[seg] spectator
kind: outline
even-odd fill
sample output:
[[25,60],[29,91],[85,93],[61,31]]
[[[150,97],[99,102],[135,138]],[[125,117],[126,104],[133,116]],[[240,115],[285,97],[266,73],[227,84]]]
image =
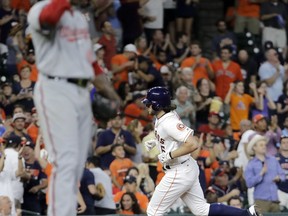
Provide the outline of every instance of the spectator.
[[201,79],[197,82],[196,86],[198,94],[195,95],[196,111],[196,118],[197,128],[198,128],[203,124],[208,124],[208,117],[210,110],[211,103],[215,95],[215,93],[211,88],[209,84],[209,80],[205,79]]
[[277,160],[278,160],[280,165],[284,171],[286,176],[285,180],[278,183],[278,195],[280,203],[280,209],[283,211],[285,207],[287,211],[288,207],[288,136],[282,136],[280,140],[280,150],[279,154],[276,155]]
[[46,208],[42,206],[42,201],[45,200],[45,196],[41,190],[46,188],[47,186],[47,176],[43,173],[42,168],[37,160],[36,160],[34,152],[34,144],[30,141],[26,141],[25,146],[23,152],[23,156],[25,163],[25,172],[23,177],[24,181],[24,201],[22,205],[22,209],[30,211],[41,214],[43,214]]
[[265,54],[267,61],[266,61],[260,66],[259,70],[259,74],[260,80],[262,80],[266,82],[268,87],[267,90],[269,96],[273,101],[277,101],[277,100],[282,93],[283,87],[283,80],[285,80],[285,73],[284,68],[281,64],[278,57],[278,54],[274,48],[269,48],[265,53]]
[[177,33],[181,32],[185,32],[187,34],[188,40],[189,41],[191,40],[191,36],[193,28],[194,21],[198,14],[198,6],[199,0],[187,0],[189,1],[183,0],[179,0],[177,1],[176,2],[176,27]]
[[21,203],[23,203],[23,192],[24,194],[23,184],[20,180],[21,176],[22,176],[24,171],[24,167],[22,159],[23,145],[21,148],[21,145],[22,141],[20,137],[11,135],[13,136],[9,136],[6,140],[6,147],[4,152],[6,157],[4,169],[4,171],[10,172],[15,176],[11,179],[11,183],[13,195],[14,200],[12,200],[14,204],[16,209],[21,209]]
[[220,125],[221,121],[221,117],[220,117],[219,113],[215,112],[210,112],[208,116],[208,124],[202,124],[198,129],[199,132],[207,134],[208,133],[214,136],[223,137],[224,137],[225,133],[221,128]]
[[263,31],[262,34],[262,41],[263,45],[266,41],[270,41],[276,46],[274,47],[280,48],[284,51],[283,54],[284,58],[286,56],[286,52],[287,38],[285,27],[285,21],[287,18],[287,12],[284,4],[281,2],[277,0],[270,0],[270,1],[263,3],[262,3],[260,11],[260,18],[264,25]]
[[[170,55],[176,55],[176,51],[174,46],[171,40],[170,39],[170,35],[168,34],[165,35],[165,38],[163,32],[161,29],[157,29],[159,30],[155,30],[152,37],[153,41],[153,54],[156,55],[160,51],[164,51],[169,59]],[[155,68],[159,69],[158,67]]]
[[142,145],[142,151],[143,163],[144,161],[147,165],[148,163],[149,171],[149,175],[153,180],[155,184],[156,182],[157,177],[158,173],[157,170],[157,166],[159,150],[156,148],[154,148],[149,151],[146,150],[144,143],[147,141],[155,139],[154,127],[152,124],[148,124],[146,127],[147,135],[143,137],[141,147]]
[[132,135],[136,144],[136,154],[131,158],[132,160],[135,164],[139,164],[142,163],[142,147],[141,145],[142,141],[141,137],[143,133],[143,127],[142,122],[137,119],[133,119],[127,126],[127,131],[129,131]]
[[229,177],[227,172],[226,172],[221,168],[220,168],[216,170],[214,174],[214,184],[213,182],[212,187],[216,192],[218,197],[217,201],[222,203],[226,203],[230,198],[234,196],[238,196],[241,193],[239,189],[235,187],[235,185],[232,186],[228,184],[229,180]]
[[245,29],[246,30],[254,35],[257,35],[257,37],[260,33],[260,23],[259,19],[260,11],[260,4],[266,0],[255,0],[251,1],[247,0],[243,1],[244,0],[237,0],[236,15],[234,30],[235,33],[245,33]]
[[12,27],[12,23],[18,20],[17,15],[15,12],[16,11],[12,9],[10,4],[10,0],[2,0],[1,4],[0,13],[0,20],[1,25],[0,30],[1,31],[0,40],[1,43],[6,44],[6,40],[8,37],[10,31],[13,26]]
[[243,208],[243,203],[240,197],[238,196],[233,196],[235,197],[231,197],[228,201],[227,203],[230,207],[231,206],[241,209]]
[[35,63],[35,54],[34,49],[30,48],[31,49],[28,49],[26,54],[24,59],[23,57],[22,59],[17,65],[18,73],[21,73],[22,68],[27,65],[30,67],[31,71],[30,77],[29,78],[32,82],[36,82],[38,78],[38,70]]
[[[181,87],[178,87],[175,94],[176,94],[176,98],[174,102],[177,106],[176,111],[178,114],[182,122],[190,128],[194,128],[196,110],[194,106],[192,104],[189,99],[190,97],[190,92],[188,88],[184,86],[179,86]],[[194,125],[193,126],[193,127],[190,126]]]
[[281,95],[280,96],[277,101],[277,112],[279,121],[279,125],[282,129],[284,126],[285,115],[286,116],[288,116],[288,80],[286,80],[283,85],[283,94]]
[[214,80],[216,87],[216,95],[220,97],[223,101],[226,95],[226,92],[228,92],[230,83],[237,81],[242,81],[243,79],[240,67],[237,63],[231,60],[232,54],[232,50],[231,46],[224,46],[222,47],[221,48],[221,59],[213,62],[212,66],[214,71],[215,75],[214,74],[215,80]]
[[136,146],[132,136],[131,133],[123,129],[122,129],[124,121],[123,117],[124,117],[122,113],[118,112],[116,116],[112,119],[111,120],[111,129],[106,129],[105,131],[101,132],[97,141],[96,149],[96,153],[101,159],[101,166],[105,171],[105,169],[109,169],[110,163],[114,160],[114,156],[112,154],[112,147],[116,144],[124,145],[123,146],[126,157],[130,158],[131,156],[136,154]]
[[133,193],[136,197],[141,210],[141,213],[146,213],[147,208],[148,204],[148,200],[147,196],[137,190],[137,179],[133,176],[126,176],[124,180],[124,188],[120,192],[116,193],[114,197],[114,201],[116,204],[120,202],[122,195],[127,192]]
[[13,115],[14,102],[15,102],[17,98],[14,92],[13,93],[12,83],[8,82],[6,82],[0,87],[2,87],[3,95],[1,96],[0,103],[1,103],[4,110],[5,114],[7,118],[12,117]]
[[96,156],[92,156],[92,157],[87,158],[86,167],[87,168],[93,173],[95,181],[95,185],[102,184],[104,188],[105,192],[105,196],[100,200],[95,200],[94,204],[95,208],[95,213],[98,215],[114,214],[116,213],[115,208],[115,204],[113,200],[111,179],[100,167],[100,158]]
[[144,25],[144,29],[145,33],[148,43],[150,43],[152,39],[152,37],[154,30],[161,29],[163,29],[163,24],[164,26],[163,19],[163,14],[164,10],[163,5],[163,1],[161,0],[156,0],[152,1],[149,1],[143,6],[144,20],[145,21],[143,25]]
[[86,210],[80,215],[95,215],[94,202],[94,197],[98,196],[97,195],[97,191],[96,189],[94,176],[92,172],[86,168],[84,168],[84,171],[82,177],[80,181],[80,191],[83,197],[86,206]]
[[188,41],[188,38],[186,33],[178,33],[175,48],[176,50],[176,54],[174,58],[174,62],[178,64],[180,64],[184,61],[183,60],[187,58],[190,53],[190,49],[189,45],[190,41]]
[[160,68],[160,73],[163,81],[163,85],[168,89],[171,95],[174,95],[173,89],[174,90],[173,78],[172,74],[173,75],[171,70],[168,66],[164,65]]
[[272,115],[270,114],[273,113],[276,111],[276,105],[273,100],[268,94],[267,89],[267,85],[265,81],[260,81],[257,86],[257,89],[259,97],[259,108],[255,107],[252,108],[252,116],[254,116],[258,114],[262,114],[264,116],[268,118]]
[[7,196],[0,196],[0,215],[6,216],[7,215],[11,215],[12,211],[12,203],[9,197]]
[[114,144],[111,150],[112,151],[112,155],[116,158],[111,162],[109,169],[110,169],[112,181],[114,185],[120,189],[122,188],[124,182],[124,178],[126,173],[129,168],[133,166],[133,162],[128,158],[125,157],[125,153],[124,148],[121,144],[115,143],[117,144]]
[[185,59],[183,61],[181,64],[181,68],[187,67],[191,67],[193,71],[193,76],[192,81],[194,85],[195,87],[196,85],[198,80],[202,78],[206,78],[208,80],[212,80],[214,77],[212,66],[209,60],[203,57],[202,58],[201,52],[202,54],[202,50],[198,41],[195,41],[190,44],[190,51],[192,55],[192,56]]
[[137,49],[137,51],[139,55],[144,57],[148,57],[152,54],[151,53],[153,47],[153,43],[151,42],[150,41],[149,48],[147,43],[148,43],[146,38],[141,36],[142,37],[137,38],[135,41],[135,45]]
[[217,203],[218,197],[216,192],[211,186],[209,187],[208,187],[204,194],[206,199],[207,203]]
[[120,201],[120,208],[118,213],[122,215],[128,215],[141,214],[141,210],[136,197],[134,194],[135,193],[127,192],[123,194]]
[[[221,19],[216,22],[217,32],[217,33],[212,39],[212,49],[213,59],[219,59],[219,58],[221,54],[221,48],[225,46],[229,46],[235,48],[236,44],[236,38],[234,34],[235,33],[230,32],[227,30],[227,26],[224,20]],[[233,53],[232,53],[232,49],[230,54],[235,54]]]
[[287,136],[288,136],[288,117],[287,115],[284,121],[283,127],[284,125],[284,127],[282,131],[282,135]]
[[34,106],[33,97],[33,95],[35,83],[30,80],[31,69],[29,65],[24,65],[21,69],[20,74],[21,80],[19,84],[15,84],[14,86],[15,92],[17,96],[17,103],[23,106],[28,110],[31,111]]
[[139,174],[137,178],[137,185],[139,185],[139,189],[148,197],[149,200],[151,198],[155,188],[155,184],[151,177],[150,178],[149,171],[149,167],[148,165],[144,163],[141,163],[137,165],[139,172]]
[[254,156],[249,162],[245,171],[245,177],[246,183],[249,188],[254,187],[254,197],[256,205],[264,212],[279,212],[279,206],[277,190],[277,183],[285,180],[285,174],[275,157],[266,155],[266,149],[267,139],[263,136],[256,134],[250,141],[247,147],[247,151],[250,156]]
[[253,92],[253,97],[252,97],[248,94],[244,94],[244,82],[242,81],[237,81],[233,83],[230,83],[230,87],[224,101],[225,104],[230,105],[230,119],[233,131],[239,132],[240,128],[240,124],[241,120],[246,119],[248,119],[249,115],[250,107],[251,107],[253,103],[259,109],[263,108],[263,104],[260,104],[256,86],[256,84],[251,82],[249,86]]
[[30,136],[33,143],[36,143],[38,135],[39,135],[39,127],[40,127],[39,123],[38,116],[36,109],[37,108],[33,108],[32,111],[32,120],[31,124],[27,127],[27,134]]
[[[123,46],[122,45],[122,28],[119,18],[118,20],[117,12],[121,5],[120,0],[114,0],[112,5],[108,8],[108,19],[111,24],[115,34],[116,40],[116,49],[117,51],[121,50]],[[101,29],[101,24],[100,27]]]
[[261,135],[266,137],[268,141],[267,146],[267,154],[275,156],[278,151],[277,147],[276,146],[280,139],[281,134],[281,130],[278,125],[277,121],[277,116],[275,115],[271,116],[271,119],[269,127],[268,126],[266,118],[263,115],[259,114],[253,117],[253,119],[254,127],[256,132]]
[[250,93],[249,89],[250,91],[249,85],[251,82],[256,83],[257,73],[257,69],[258,71],[257,65],[253,58],[248,54],[247,50],[243,49],[241,50],[239,50],[238,54],[237,63],[240,65],[241,69],[242,76],[244,80],[244,89],[246,94],[248,94]]
[[119,54],[112,57],[111,61],[111,65],[113,76],[114,88],[117,90],[119,87],[120,83],[125,82],[129,83],[128,82],[128,74],[130,71],[134,71],[135,67],[136,58],[137,52],[135,45],[131,44],[129,44],[124,47],[124,51],[123,54]]
[[96,55],[96,60],[98,64],[106,76],[109,82],[112,80],[112,76],[111,72],[108,69],[104,60],[105,55],[106,51],[106,50],[104,46],[98,43],[97,43],[93,45],[93,49]]
[[101,25],[102,36],[100,38],[98,42],[99,44],[103,45],[105,51],[104,58],[104,62],[108,69],[109,70],[111,70],[111,63],[112,57],[116,55],[117,49],[116,39],[114,35],[114,31],[112,26],[110,22],[108,21],[104,21]]
[[175,24],[176,17],[176,13],[175,15],[176,9],[176,2],[173,0],[167,0],[163,2],[164,12],[164,32],[169,34],[171,38],[172,43],[176,42],[175,41],[176,31],[175,33],[175,28],[176,22]]

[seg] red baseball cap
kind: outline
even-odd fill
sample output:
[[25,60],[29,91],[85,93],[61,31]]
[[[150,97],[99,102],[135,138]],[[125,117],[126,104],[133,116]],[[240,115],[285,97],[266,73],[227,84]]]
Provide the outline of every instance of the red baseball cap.
[[254,116],[253,119],[253,123],[256,123],[261,120],[265,118],[265,116],[261,114],[258,114]]

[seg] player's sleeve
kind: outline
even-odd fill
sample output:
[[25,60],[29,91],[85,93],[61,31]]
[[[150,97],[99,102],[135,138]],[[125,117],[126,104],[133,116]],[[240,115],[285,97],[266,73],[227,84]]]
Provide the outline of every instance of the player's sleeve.
[[183,124],[182,121],[175,119],[171,119],[170,124],[165,124],[163,128],[167,134],[175,140],[177,141],[184,142],[186,141],[189,136],[194,134],[194,131],[190,128]]
[[29,12],[28,17],[28,22],[30,26],[36,30],[48,30],[52,27],[56,25],[59,21],[64,12],[71,9],[71,7],[70,3],[66,0],[53,0],[49,3],[45,2],[40,2],[34,5]]

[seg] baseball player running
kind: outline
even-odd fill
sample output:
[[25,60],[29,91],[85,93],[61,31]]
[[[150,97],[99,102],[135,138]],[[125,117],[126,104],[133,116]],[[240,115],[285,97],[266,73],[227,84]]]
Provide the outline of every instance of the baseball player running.
[[256,211],[254,205],[247,210],[245,209],[239,209],[218,203],[216,204],[210,204],[206,203],[198,178],[199,170],[197,163],[190,155],[198,146],[196,138],[193,135],[193,130],[184,125],[175,111],[172,111],[177,107],[171,103],[169,91],[163,87],[155,87],[148,90],[146,98],[142,101],[148,109],[148,112],[156,117],[155,126],[155,135],[157,140],[148,141],[144,143],[148,151],[157,146],[160,152],[158,156],[159,160],[163,165],[165,175],[157,186],[148,206],[147,213],[149,216],[164,215],[170,206],[180,197],[190,209],[194,215],[225,216],[257,216],[261,214]]
[[116,95],[110,90],[113,88],[105,88],[105,75],[101,73],[93,52],[87,22],[81,12],[77,10],[75,6],[79,0],[45,0],[35,4],[31,9],[28,15],[29,29],[31,33],[36,55],[37,66],[40,73],[38,81],[35,87],[35,93],[34,98],[36,107],[38,111],[41,128],[47,149],[53,161],[53,168],[49,190],[49,200],[48,215],[52,216],[71,216],[76,215],[76,207],[77,184],[81,177],[91,137],[92,127],[92,116],[91,105],[87,85],[90,80],[95,80],[94,84],[103,87],[97,91],[104,92],[112,98]]

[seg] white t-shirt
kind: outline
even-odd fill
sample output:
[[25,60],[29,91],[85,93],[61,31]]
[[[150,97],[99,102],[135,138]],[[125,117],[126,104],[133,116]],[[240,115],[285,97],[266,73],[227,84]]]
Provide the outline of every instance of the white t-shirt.
[[165,9],[175,9],[176,7],[176,1],[174,0],[165,0],[164,3],[164,5],[163,5]]
[[144,14],[147,16],[155,17],[156,18],[155,21],[149,22],[148,21],[144,23],[144,27],[146,28],[153,29],[162,29],[163,27],[163,0],[150,0],[149,2],[144,5],[143,10],[144,8]]
[[[176,112],[175,111],[171,111],[163,116],[159,119],[156,119],[154,132],[155,132],[156,139],[158,140],[157,145],[157,147],[161,153],[165,152],[169,152],[173,151],[177,149],[186,141],[189,136],[189,135],[193,135],[194,131],[190,128],[183,124],[180,118]],[[179,164],[184,161],[190,158],[190,154],[188,154],[171,160],[165,165],[172,165]]]
[[105,195],[101,200],[97,201],[94,202],[94,206],[97,207],[111,209],[116,209],[115,203],[113,199],[112,186],[111,178],[100,168],[91,168],[93,169],[89,169],[93,174],[95,178],[95,185],[99,184],[97,183],[102,183],[105,189],[106,194]]
[[19,176],[17,179],[16,176],[16,172],[18,169],[18,153],[15,149],[11,148],[7,148],[9,149],[5,149],[5,153],[6,157],[5,163],[4,170],[11,172],[14,176],[11,182],[12,185],[13,197],[18,200],[22,203],[23,201],[23,196],[24,192],[23,183],[21,182]]
[[239,142],[237,150],[238,154],[238,157],[235,159],[234,164],[235,167],[242,167],[243,169],[244,172],[246,168],[249,161],[249,159],[246,154],[245,151],[245,145],[247,145],[249,141],[250,136],[256,132],[252,130],[248,130],[243,133],[243,134],[240,141]]

